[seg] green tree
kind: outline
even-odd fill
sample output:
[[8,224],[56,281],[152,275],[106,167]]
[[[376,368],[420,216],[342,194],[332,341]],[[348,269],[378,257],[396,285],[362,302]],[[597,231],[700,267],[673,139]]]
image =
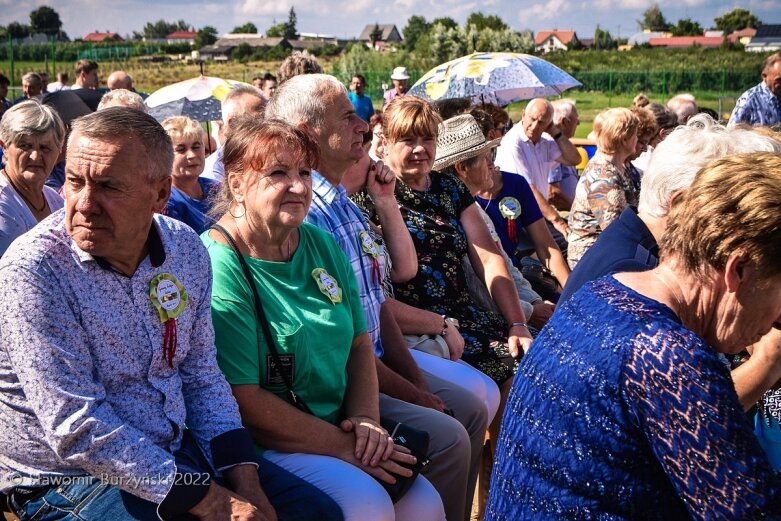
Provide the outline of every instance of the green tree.
[[689,18],[685,18],[678,20],[677,24],[670,26],[670,31],[673,36],[700,36],[704,33],[703,29],[698,22],[694,21]]
[[231,31],[231,34],[243,33],[246,34],[254,34],[258,33],[256,25],[250,22],[244,24],[236,27]]
[[508,28],[507,24],[497,15],[485,15],[481,12],[478,11],[470,14],[466,21],[465,27],[475,27],[478,31],[486,29],[491,29],[497,31],[501,31]]
[[285,30],[286,24],[285,22],[281,22],[273,25],[267,29],[266,34],[267,37],[284,37]]
[[431,27],[438,25],[442,26],[446,29],[451,29],[455,30],[459,27],[457,23],[453,18],[449,17],[442,17],[434,19],[431,23]]
[[285,30],[283,35],[286,39],[291,40],[295,40],[299,38],[299,35],[297,31],[297,17],[293,7],[291,7],[288,16],[288,20],[285,26]]
[[714,19],[715,24],[717,29],[722,30],[726,36],[735,31],[747,28],[756,28],[760,26],[762,22],[756,16],[746,9],[736,8],[731,11],[721,16]]
[[245,63],[253,55],[253,51],[252,47],[245,42],[240,44],[232,51],[231,56],[232,59]]
[[597,25],[595,30],[594,37],[593,48],[598,50],[617,49],[617,42],[613,38],[609,31],[603,30]]
[[30,35],[30,26],[16,22],[10,22],[6,28],[7,33],[10,38],[15,39],[19,39],[24,38]]
[[376,42],[382,39],[382,31],[377,22],[375,24],[369,36],[370,36],[371,48],[376,49]]
[[149,22],[143,27],[143,37],[149,39],[162,39],[172,32],[181,31],[190,31],[191,26],[183,20],[180,20],[176,22],[170,23],[162,19],[161,19],[153,23]]
[[218,38],[218,32],[214,27],[210,26],[206,26],[197,31],[195,40],[195,44],[197,48],[201,48],[205,46],[214,44]]
[[638,23],[643,30],[658,31],[667,31],[669,27],[669,24],[665,18],[658,4],[655,4],[645,11],[644,11],[642,20],[639,20]]
[[404,45],[407,50],[414,50],[420,37],[427,33],[430,28],[430,25],[423,16],[413,15],[408,19],[407,24],[403,30]]
[[41,33],[54,36],[60,33],[62,25],[59,15],[54,9],[48,6],[42,6],[30,12],[30,28],[32,33]]

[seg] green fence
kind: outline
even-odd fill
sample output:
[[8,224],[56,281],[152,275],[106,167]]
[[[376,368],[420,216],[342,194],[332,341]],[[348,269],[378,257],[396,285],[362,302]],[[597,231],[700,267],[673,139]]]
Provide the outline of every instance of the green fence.
[[[760,79],[755,69],[739,70],[716,70],[623,71],[579,71],[571,74],[583,84],[582,91],[599,91],[609,95],[620,94],[636,94],[642,92],[666,97],[677,93],[694,91],[698,92],[707,91],[717,93],[722,96],[738,93],[758,83]],[[392,88],[389,72],[362,71],[367,80],[366,94],[374,100],[381,100],[384,88]],[[426,71],[410,71],[410,86],[414,84]],[[351,82],[351,77],[337,72],[337,77],[347,85]]]

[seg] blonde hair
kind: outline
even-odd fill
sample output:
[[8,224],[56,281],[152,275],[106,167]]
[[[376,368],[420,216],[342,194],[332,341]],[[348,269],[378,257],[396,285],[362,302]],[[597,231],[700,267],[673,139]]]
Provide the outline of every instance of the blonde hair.
[[616,153],[629,138],[636,133],[640,122],[637,116],[632,113],[629,109],[623,108],[612,108],[601,112],[594,120],[593,126],[598,148],[604,153],[609,154]]
[[654,115],[650,110],[640,107],[635,106],[630,109],[633,114],[637,117],[638,121],[637,133],[639,141],[644,139],[649,142],[659,131]]
[[182,139],[196,141],[202,139],[204,131],[200,123],[185,116],[173,116],[165,119],[162,123],[164,129],[172,139]]
[[395,143],[406,137],[416,136],[436,139],[438,134],[438,126],[442,121],[441,117],[434,107],[424,99],[409,95],[395,98],[386,106],[383,116],[383,133],[388,143]]
[[698,173],[690,188],[673,201],[666,230],[660,242],[661,260],[677,256],[688,271],[704,279],[708,267],[723,271],[729,256],[739,250],[756,264],[759,281],[766,281],[781,273],[781,212],[781,153],[760,152],[729,156],[710,162]]

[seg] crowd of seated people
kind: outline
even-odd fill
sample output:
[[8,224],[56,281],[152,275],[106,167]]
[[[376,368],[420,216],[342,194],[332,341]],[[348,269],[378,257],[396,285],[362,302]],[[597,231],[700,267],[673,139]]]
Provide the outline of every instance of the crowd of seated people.
[[[675,96],[666,106],[638,96],[633,107],[606,109],[593,120],[597,151],[578,175],[571,141],[579,120],[573,100],[531,100],[517,129],[508,135],[509,115],[500,107],[460,99],[435,105],[408,93],[398,95],[367,122],[357,116],[345,86],[307,55],[296,54],[281,69],[279,86],[265,95],[252,86],[237,87],[225,100],[219,147],[207,162],[202,124],[181,115],[157,123],[131,91],[115,91],[96,112],[64,123],[55,110],[33,99],[10,107],[0,121],[0,300],[0,433],[0,491],[5,509],[23,521],[66,519],[458,520],[470,520],[487,434],[495,451],[484,519],[781,519],[781,406],[781,211],[781,133],[743,125],[725,127],[703,113],[688,95]],[[389,419],[429,435],[425,455],[413,455],[388,424]],[[64,180],[60,194],[43,184],[63,156]],[[536,153],[535,172],[521,171]],[[389,491],[408,481],[400,497]]]

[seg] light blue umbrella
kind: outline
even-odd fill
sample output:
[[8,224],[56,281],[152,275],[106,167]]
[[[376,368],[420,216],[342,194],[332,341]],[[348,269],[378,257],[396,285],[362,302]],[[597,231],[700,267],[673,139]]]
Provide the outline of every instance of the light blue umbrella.
[[488,53],[476,52],[437,66],[428,72],[410,89],[409,93],[432,101],[454,98],[465,97],[502,106],[518,101],[561,94],[565,90],[583,85],[580,82],[556,66],[543,59],[531,55],[516,53],[492,52]]

